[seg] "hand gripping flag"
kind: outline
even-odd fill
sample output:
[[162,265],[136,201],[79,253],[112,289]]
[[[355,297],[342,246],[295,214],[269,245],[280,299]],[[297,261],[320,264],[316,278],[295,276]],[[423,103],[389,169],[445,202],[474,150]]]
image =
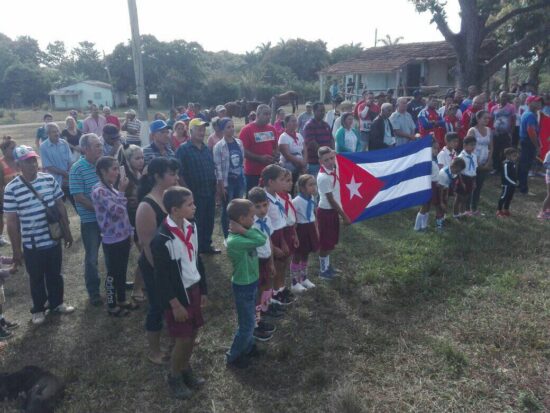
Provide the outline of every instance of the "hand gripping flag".
[[426,203],[431,199],[432,137],[426,137],[407,144],[391,148],[367,152],[347,153],[341,153],[337,155],[337,159],[340,183],[340,193],[342,208],[352,222],[356,222]]

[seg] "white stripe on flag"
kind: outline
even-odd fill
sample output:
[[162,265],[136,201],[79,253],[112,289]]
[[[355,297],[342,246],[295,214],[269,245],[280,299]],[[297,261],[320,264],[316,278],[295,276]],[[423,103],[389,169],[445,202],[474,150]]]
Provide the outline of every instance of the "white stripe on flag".
[[[378,193],[367,206],[367,209],[380,203],[384,202],[417,192],[423,191],[431,188],[431,175],[427,175],[400,182],[400,183]],[[431,152],[431,148],[429,148]]]
[[376,177],[381,177],[393,174],[407,169],[421,162],[430,162],[432,159],[432,151],[431,147],[423,149],[420,151],[404,157],[386,161],[358,164],[362,168],[371,174]]

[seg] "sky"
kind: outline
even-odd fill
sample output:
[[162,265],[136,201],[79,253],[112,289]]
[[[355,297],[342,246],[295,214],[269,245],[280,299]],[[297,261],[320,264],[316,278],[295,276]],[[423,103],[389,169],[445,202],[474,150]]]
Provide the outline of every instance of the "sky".
[[[401,42],[435,41],[444,40],[434,24],[429,24],[430,13],[418,14],[410,0],[347,0],[341,3],[297,0],[278,0],[273,3],[241,0],[224,1],[210,0],[205,8],[200,2],[193,2],[197,6],[189,7],[187,2],[172,0],[136,0],[141,34],[151,34],[163,42],[178,39],[199,42],[205,50],[214,52],[224,50],[236,53],[251,51],[259,45],[271,41],[274,45],[282,39],[301,38],[311,41],[321,39],[326,42],[329,51],[343,44],[360,43],[365,47],[373,47],[376,27],[380,38],[388,34],[393,38],[400,36],[404,38]],[[68,0],[39,1],[18,0],[10,2],[10,7],[4,7],[0,16],[0,32],[14,39],[18,36],[27,35],[38,40],[42,49],[55,40],[63,40],[68,50],[85,40],[95,43],[98,50],[109,54],[118,43],[127,41],[131,37],[127,0],[95,0],[91,2]],[[457,30],[459,25],[458,0],[448,0],[447,11],[451,28]]]

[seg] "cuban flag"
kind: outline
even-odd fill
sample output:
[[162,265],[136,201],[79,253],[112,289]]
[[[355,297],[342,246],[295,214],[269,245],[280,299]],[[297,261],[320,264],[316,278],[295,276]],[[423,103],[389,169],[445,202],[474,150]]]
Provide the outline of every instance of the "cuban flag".
[[424,204],[431,199],[432,143],[432,138],[429,136],[397,147],[367,152],[347,153],[341,153],[337,155],[337,167],[340,183],[340,193],[342,208],[352,222],[356,222],[415,206]]

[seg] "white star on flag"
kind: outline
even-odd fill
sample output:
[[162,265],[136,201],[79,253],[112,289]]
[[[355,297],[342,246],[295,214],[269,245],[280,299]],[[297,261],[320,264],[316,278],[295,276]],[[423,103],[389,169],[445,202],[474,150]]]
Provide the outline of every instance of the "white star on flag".
[[349,184],[345,184],[348,189],[350,193],[350,201],[355,196],[360,197],[358,198],[363,198],[359,191],[359,189],[363,183],[361,182],[356,182],[355,179],[354,175],[352,175],[352,178]]

